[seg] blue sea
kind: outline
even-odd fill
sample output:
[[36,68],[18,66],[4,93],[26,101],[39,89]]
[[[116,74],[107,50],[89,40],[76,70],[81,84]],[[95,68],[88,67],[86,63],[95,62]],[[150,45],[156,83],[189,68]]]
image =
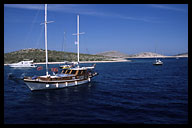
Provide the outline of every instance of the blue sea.
[[[188,123],[188,58],[180,58],[178,59],[172,58],[161,59],[165,63],[161,66],[153,66],[154,59],[132,59],[132,62],[101,63],[97,63],[95,69],[99,74],[98,76],[94,77],[90,83],[56,90],[51,90],[35,91],[31,92],[21,79],[24,75],[44,75],[45,73],[45,65],[38,65],[44,67],[43,70],[37,71],[37,68],[21,69],[14,69],[4,65],[4,123],[7,124],[108,124],[123,123],[130,124],[184,124]],[[58,65],[49,65],[49,68],[60,66]],[[89,66],[93,64],[81,64],[84,66]]]

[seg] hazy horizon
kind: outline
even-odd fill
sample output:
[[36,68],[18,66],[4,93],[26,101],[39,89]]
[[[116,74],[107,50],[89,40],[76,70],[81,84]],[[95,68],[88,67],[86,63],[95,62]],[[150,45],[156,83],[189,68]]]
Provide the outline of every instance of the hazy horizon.
[[[103,52],[100,52],[95,54],[91,54],[91,55],[101,54],[101,53],[106,53],[106,52],[119,52],[123,54],[126,54],[126,55],[135,55],[135,54],[148,53],[147,51],[146,52],[138,52],[138,53],[128,54],[123,52],[120,52],[120,51],[113,51],[111,50],[111,51],[103,51]],[[161,55],[165,55],[165,56],[174,56],[174,55],[178,55],[178,54],[188,54],[188,52],[178,53],[178,54],[173,54],[173,55],[166,55],[166,54],[161,54]],[[21,50],[26,50],[26,49],[38,49],[38,48],[26,48],[26,49],[20,49],[15,51],[7,52],[6,53],[16,52]],[[60,50],[61,52],[68,52],[68,51],[62,51]],[[87,53],[82,53],[80,52],[80,54],[87,54]],[[149,53],[155,53],[155,52],[149,52]],[[71,53],[76,53],[76,51]],[[45,50],[45,49],[42,49],[42,50]],[[156,54],[159,54],[159,53],[156,53]],[[56,49],[55,51],[57,51]],[[39,49],[40,50],[40,49]],[[49,49],[48,50],[49,50]],[[69,52],[70,52],[70,51]],[[5,53],[5,52],[4,52]]]

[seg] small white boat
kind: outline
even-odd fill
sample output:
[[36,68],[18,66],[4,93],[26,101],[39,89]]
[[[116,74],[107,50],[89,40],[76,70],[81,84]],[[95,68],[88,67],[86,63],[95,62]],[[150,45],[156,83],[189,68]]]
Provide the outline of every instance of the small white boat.
[[28,61],[24,60],[26,61],[22,61],[17,63],[9,64],[10,67],[15,68],[31,68],[29,67],[33,68],[37,67],[34,63],[33,65],[33,60]]
[[162,65],[163,63],[160,59],[156,59],[156,61],[152,64],[155,65]]
[[[156,59],[154,63],[152,64],[155,65],[162,65],[164,63],[159,59],[157,59],[157,53],[156,55]],[[156,47],[155,49],[155,54],[156,52]]]

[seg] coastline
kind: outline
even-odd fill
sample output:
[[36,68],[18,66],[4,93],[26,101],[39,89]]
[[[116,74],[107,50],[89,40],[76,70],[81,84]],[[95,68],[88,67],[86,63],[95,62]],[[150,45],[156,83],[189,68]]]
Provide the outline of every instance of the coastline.
[[127,57],[127,59],[141,58],[188,58],[188,56],[145,56],[147,57],[143,56],[143,57],[140,56],[136,57]]
[[[131,60],[121,59],[122,60],[118,60],[104,61],[80,61],[80,63],[108,63],[121,62],[131,62]],[[48,62],[48,64],[63,64],[66,62]],[[43,63],[33,63],[38,65],[39,64],[45,64],[45,62],[41,62]]]
[[[113,59],[115,60],[105,61],[80,61],[80,63],[107,63],[120,62],[131,62],[131,60],[121,59]],[[48,64],[63,64],[66,62],[48,62]],[[39,64],[45,64],[45,62],[42,62],[38,63],[33,63],[38,65]],[[4,64],[4,66],[8,65],[10,64]]]
[[[157,58],[155,57],[129,57],[126,59],[120,58],[115,59],[107,61],[80,61],[80,63],[107,63],[122,62],[130,62],[133,60],[126,60],[128,59],[141,58]],[[160,56],[162,57],[156,57],[159,58],[178,58],[176,57],[181,58],[188,58],[188,56],[162,56],[164,57]],[[48,62],[48,64],[63,64],[66,62]],[[45,62],[42,62],[38,63],[33,63],[38,65],[39,64],[45,64]],[[10,64],[4,64],[4,66],[8,65]]]
[[[118,60],[116,61],[80,61],[80,63],[107,63],[120,62],[129,62],[132,60]],[[48,62],[48,64],[63,64],[66,62]],[[45,62],[42,62],[38,63],[33,63],[38,65],[39,64],[45,64]],[[4,64],[4,66],[8,65],[10,64]]]

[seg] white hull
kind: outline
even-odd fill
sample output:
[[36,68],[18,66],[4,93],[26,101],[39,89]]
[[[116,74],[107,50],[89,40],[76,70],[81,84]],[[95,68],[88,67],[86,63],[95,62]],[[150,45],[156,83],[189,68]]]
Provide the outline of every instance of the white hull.
[[155,65],[162,65],[164,63],[152,63]]
[[64,82],[56,82],[52,83],[38,82],[32,82],[24,81],[28,87],[29,87],[31,91],[37,90],[41,90],[54,89],[58,89],[66,87],[74,86],[87,83],[90,82],[90,79],[86,79],[88,80],[79,81],[67,82],[68,81]]
[[15,68],[33,68],[37,67],[34,63],[33,65],[33,60],[31,61],[22,61],[17,63],[9,64],[10,67]]
[[28,65],[9,65],[10,67],[15,68],[34,68],[38,66],[32,65],[34,66]]
[[155,65],[162,65],[164,63],[162,61],[158,60],[157,60],[152,64]]

